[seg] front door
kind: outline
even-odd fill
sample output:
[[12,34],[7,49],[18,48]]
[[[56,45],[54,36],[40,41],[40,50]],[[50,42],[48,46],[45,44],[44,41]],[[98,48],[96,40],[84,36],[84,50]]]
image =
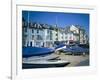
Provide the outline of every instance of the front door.
[[30,42],[30,46],[32,47],[32,42]]

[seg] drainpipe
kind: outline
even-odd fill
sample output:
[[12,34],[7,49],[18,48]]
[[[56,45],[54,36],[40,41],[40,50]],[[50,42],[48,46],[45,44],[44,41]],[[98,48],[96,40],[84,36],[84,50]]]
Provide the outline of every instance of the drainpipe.
[[80,27],[79,29],[79,44],[80,42]]

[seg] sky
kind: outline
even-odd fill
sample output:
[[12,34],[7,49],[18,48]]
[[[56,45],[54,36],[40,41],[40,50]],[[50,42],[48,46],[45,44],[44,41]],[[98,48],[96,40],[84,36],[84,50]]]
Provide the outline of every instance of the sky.
[[66,13],[62,12],[64,13],[60,12],[47,12],[33,11],[22,11],[22,17],[24,17],[24,18],[27,22],[29,18],[29,21],[34,22],[45,23],[51,25],[56,25],[56,24],[60,27],[64,27],[72,25],[79,25],[83,27],[86,31],[87,35],[89,35],[89,14],[79,13]]

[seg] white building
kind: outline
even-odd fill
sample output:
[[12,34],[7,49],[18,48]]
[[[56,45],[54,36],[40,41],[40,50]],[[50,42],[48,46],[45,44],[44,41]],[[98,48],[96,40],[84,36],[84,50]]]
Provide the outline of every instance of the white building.
[[76,43],[74,42],[82,44],[86,44],[88,40],[86,36],[86,34],[84,28],[83,30],[81,26],[77,25],[72,25],[68,28],[67,29],[68,33],[67,31],[67,40],[68,44],[72,43]]
[[72,42],[78,42],[82,44],[85,43],[87,43],[88,39],[87,35],[85,34],[85,30],[80,28],[80,26],[76,25],[72,25],[68,28],[67,29],[63,28],[57,27],[57,24],[56,26],[52,26],[47,24],[33,23],[29,23],[29,24],[24,21],[23,20],[23,25],[22,23],[23,28],[22,31],[23,29],[22,33],[23,32],[22,36],[23,40],[23,46],[30,46],[45,47],[53,47],[56,40],[57,41],[61,42],[63,41],[68,43],[66,44],[70,44]]
[[56,40],[53,38],[54,30],[49,29],[49,25],[45,24],[33,23],[34,24],[30,23],[29,28],[28,26],[24,27],[23,28],[23,46],[32,46],[43,47],[41,46],[46,47],[52,47],[54,43],[53,39]]

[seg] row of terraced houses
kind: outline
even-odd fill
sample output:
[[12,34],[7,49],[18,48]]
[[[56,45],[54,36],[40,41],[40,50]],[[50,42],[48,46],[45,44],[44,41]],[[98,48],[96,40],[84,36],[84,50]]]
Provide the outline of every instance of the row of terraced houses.
[[27,47],[28,46],[44,47],[54,47],[55,45],[55,43],[60,42],[62,42],[69,45],[69,44],[78,43],[83,44],[87,44],[89,40],[88,35],[87,37],[85,30],[81,27],[82,26],[76,25],[67,26],[63,28],[56,25],[43,24],[41,23],[31,22],[29,23],[24,20],[22,22],[22,31],[23,29],[22,34],[22,40],[23,38],[22,43],[23,41],[22,45]]

